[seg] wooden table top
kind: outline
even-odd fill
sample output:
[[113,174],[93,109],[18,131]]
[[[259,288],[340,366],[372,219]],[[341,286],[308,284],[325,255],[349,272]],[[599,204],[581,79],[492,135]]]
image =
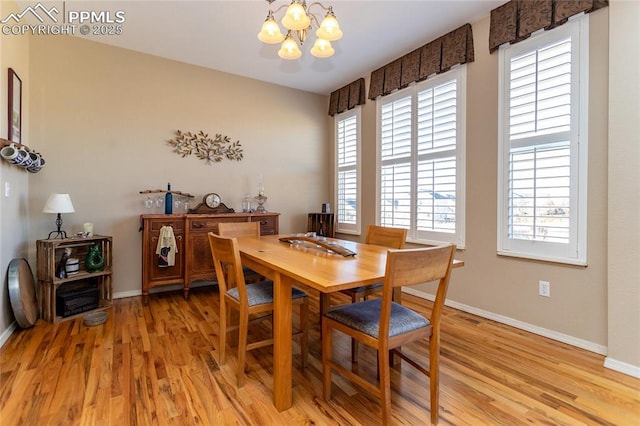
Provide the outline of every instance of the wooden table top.
[[328,293],[382,281],[385,273],[387,248],[381,246],[369,245],[350,241],[330,239],[356,253],[354,257],[347,257],[327,251],[310,243],[298,244],[285,243],[278,239],[284,235],[272,235],[259,237],[244,237],[238,238],[239,249],[243,258],[252,263],[259,263],[288,276],[299,282],[324,293]]
[[[386,264],[386,256],[388,248],[381,246],[327,238],[356,253],[354,257],[346,257],[315,246],[311,243],[295,244],[281,242],[279,238],[287,235],[273,235],[258,237],[244,237],[238,238],[239,249],[244,260],[252,264],[261,264],[286,275],[298,282],[306,285],[323,293],[330,293],[354,287],[376,283],[384,279]],[[454,267],[462,266],[463,262],[455,260]]]

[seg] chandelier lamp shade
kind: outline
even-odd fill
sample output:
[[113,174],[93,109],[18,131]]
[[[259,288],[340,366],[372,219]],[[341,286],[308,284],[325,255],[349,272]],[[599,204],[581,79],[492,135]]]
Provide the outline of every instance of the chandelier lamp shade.
[[61,213],[73,213],[75,210],[70,197],[69,194],[64,194],[52,193],[48,199],[43,209],[43,213],[48,213],[57,214],[56,223],[57,230],[50,233],[48,239],[52,239],[52,234],[56,238],[67,238],[66,232],[62,228],[62,223]]
[[[320,58],[329,58],[336,52],[330,43],[342,38],[343,33],[331,6],[327,7],[318,2],[309,4],[304,0],[292,0],[288,7],[284,4],[274,11],[271,6],[277,0],[267,0],[270,6],[267,16],[258,35],[260,41],[267,44],[275,44],[282,43],[278,53],[281,58],[294,61],[302,56],[300,48],[306,40],[308,32],[313,30],[314,24],[317,28],[315,33],[316,39],[310,51],[313,56]],[[286,30],[286,36],[274,16],[286,7],[288,8],[280,21]],[[320,21],[317,15],[310,11],[317,6],[325,12],[324,18]]]

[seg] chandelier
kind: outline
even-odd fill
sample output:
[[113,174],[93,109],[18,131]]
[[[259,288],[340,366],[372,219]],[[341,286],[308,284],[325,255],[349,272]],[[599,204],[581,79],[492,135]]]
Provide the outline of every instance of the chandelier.
[[[305,0],[292,0],[281,21],[288,33],[284,35],[275,19],[275,15],[287,5],[280,6],[277,10],[271,10],[271,4],[276,0],[266,0],[270,6],[269,12],[258,36],[259,41],[269,44],[282,43],[278,53],[281,58],[291,60],[300,58],[302,54],[298,45],[302,46],[306,39],[308,31],[312,30],[314,22],[318,28],[316,32],[316,40],[310,51],[313,56],[320,58],[328,58],[335,53],[331,43],[340,39],[343,34],[331,6],[326,7],[317,1],[308,5]],[[317,16],[310,11],[316,6],[327,12],[320,24]]]

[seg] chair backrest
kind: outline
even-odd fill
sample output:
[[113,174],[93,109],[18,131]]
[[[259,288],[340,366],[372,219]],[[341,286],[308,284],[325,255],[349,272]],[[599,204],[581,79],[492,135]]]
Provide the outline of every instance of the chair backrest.
[[226,222],[218,224],[218,235],[225,237],[234,237],[255,236],[260,237],[260,222]]
[[367,228],[366,241],[365,239],[366,244],[371,244],[383,246],[396,249],[403,249],[405,245],[407,230],[403,228],[395,228],[373,225],[369,225]]
[[388,251],[384,284],[380,328],[380,335],[388,335],[389,320],[394,287],[409,286],[438,280],[438,287],[430,319],[431,326],[434,332],[438,330],[442,311],[448,287],[456,247],[453,243],[434,247],[400,250],[392,249]]
[[240,303],[247,303],[247,297],[245,283],[236,237],[224,237],[217,235],[210,231],[208,235],[213,261],[215,268],[221,299],[228,289],[237,286]]

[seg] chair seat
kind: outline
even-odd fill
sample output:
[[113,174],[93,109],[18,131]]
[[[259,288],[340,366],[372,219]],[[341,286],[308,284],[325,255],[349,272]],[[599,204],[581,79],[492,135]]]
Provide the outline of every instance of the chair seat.
[[378,288],[382,288],[383,286],[383,282],[378,282],[380,283],[375,283],[370,285],[362,286],[357,287],[346,290],[343,290],[344,293],[349,293],[347,294],[354,293],[360,293]]
[[[329,318],[376,338],[379,338],[379,325],[382,299],[376,299],[367,301],[339,306],[330,310],[325,315]],[[392,337],[430,325],[429,320],[421,315],[399,304],[392,302],[391,309],[391,316],[389,326],[389,336]]]
[[[254,306],[256,305],[273,303],[273,281],[269,280],[265,280],[257,283],[247,284],[246,288],[248,300],[248,306]],[[306,297],[306,293],[293,287],[292,289],[292,298],[295,299]],[[226,294],[236,300],[239,300],[238,287],[231,288],[233,289],[228,290]]]
[[243,266],[242,271],[243,269],[243,275],[253,275],[258,273],[249,268]]

